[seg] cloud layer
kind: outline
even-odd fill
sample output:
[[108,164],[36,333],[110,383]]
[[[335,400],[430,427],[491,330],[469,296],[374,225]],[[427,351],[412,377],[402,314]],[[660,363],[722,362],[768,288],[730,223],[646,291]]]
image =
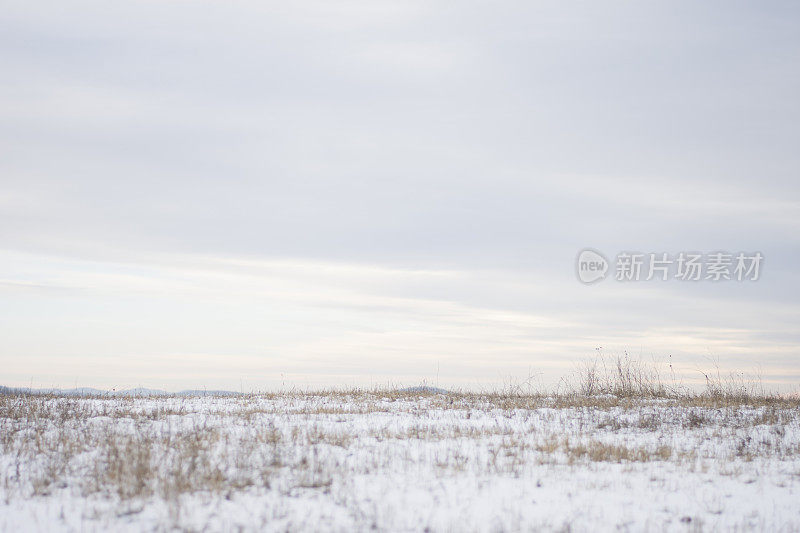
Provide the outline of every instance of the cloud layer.
[[[103,2],[9,3],[0,15],[0,284],[0,355],[4,384],[147,386],[274,387],[286,382],[324,386],[431,380],[472,388],[534,373],[550,384],[597,348],[676,360],[689,380],[710,356],[726,369],[749,371],[760,365],[767,381],[797,386],[800,236],[798,56],[797,8],[791,4],[667,3],[656,5],[509,2],[491,6],[477,2],[141,2],[112,5]],[[762,279],[752,284],[613,283],[584,287],[574,279],[574,255],[587,245],[605,252],[761,251],[766,258]]]

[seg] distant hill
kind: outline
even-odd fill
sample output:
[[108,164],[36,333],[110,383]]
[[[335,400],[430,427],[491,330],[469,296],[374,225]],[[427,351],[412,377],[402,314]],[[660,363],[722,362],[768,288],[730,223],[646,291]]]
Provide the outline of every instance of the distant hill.
[[62,396],[93,397],[137,397],[160,396],[179,396],[183,397],[206,396],[235,396],[241,393],[224,390],[201,390],[197,389],[185,390],[177,392],[170,392],[158,389],[138,388],[122,390],[105,390],[86,387],[67,389],[60,389],[52,388],[46,389],[24,388],[17,388],[4,386],[0,386],[0,394],[10,395],[21,394],[44,395],[52,394]]
[[[21,394],[40,395],[50,395],[84,397],[170,397],[237,396],[242,393],[225,390],[215,390],[193,389],[171,392],[159,389],[153,389],[140,387],[131,389],[119,390],[107,390],[85,387],[67,389],[49,388],[33,388],[0,386],[0,395],[17,395]],[[399,392],[419,394],[452,394],[451,391],[437,387],[422,385],[399,389]]]

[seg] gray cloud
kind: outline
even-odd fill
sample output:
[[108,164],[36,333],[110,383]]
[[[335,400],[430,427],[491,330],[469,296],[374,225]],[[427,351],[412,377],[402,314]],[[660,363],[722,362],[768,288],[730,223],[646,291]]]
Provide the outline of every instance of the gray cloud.
[[[529,3],[327,2],[239,3],[134,2],[111,6],[104,2],[10,3],[0,15],[0,148],[0,250],[40,257],[18,272],[10,263],[0,268],[6,287],[47,286],[69,259],[81,271],[114,272],[120,263],[155,269],[152,258],[166,256],[357,265],[463,273],[469,281],[446,283],[437,278],[362,282],[355,290],[384,300],[341,304],[393,310],[398,296],[460,304],[473,309],[520,312],[567,321],[588,348],[605,333],[623,345],[645,333],[682,347],[679,331],[696,328],[745,331],[743,344],[792,366],[797,355],[769,343],[794,343],[799,285],[795,273],[800,254],[799,136],[798,7],[790,3],[552,4]],[[756,284],[645,284],[596,290],[578,285],[571,267],[576,251],[588,245],[604,251],[760,250],[766,257],[764,278]],[[540,331],[524,338],[523,347],[566,341],[558,330],[552,339]],[[147,353],[159,354],[161,329],[150,327]],[[88,340],[70,337],[65,353],[79,353]],[[340,332],[360,329],[356,312]],[[544,364],[559,356],[551,352],[527,362]],[[298,327],[315,319],[298,312],[293,319]],[[424,342],[409,340],[407,352],[424,349]],[[8,317],[15,311],[5,302],[0,309]],[[397,363],[387,351],[385,369]],[[371,338],[372,348],[389,346]]]

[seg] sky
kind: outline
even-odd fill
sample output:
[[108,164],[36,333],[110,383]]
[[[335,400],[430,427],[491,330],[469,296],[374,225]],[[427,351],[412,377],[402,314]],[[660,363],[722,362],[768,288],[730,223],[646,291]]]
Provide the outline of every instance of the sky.
[[[263,389],[431,385],[485,390],[525,383],[556,388],[586,360],[625,356],[672,366],[670,380],[702,384],[704,372],[735,373],[781,391],[800,389],[800,47],[800,6],[792,2],[653,2],[231,1],[27,2],[10,0],[0,12],[0,384],[15,386]],[[613,276],[588,286],[577,279],[576,256],[585,247],[600,251],[612,263],[618,253],[760,252],[764,258],[758,281],[617,281]]]

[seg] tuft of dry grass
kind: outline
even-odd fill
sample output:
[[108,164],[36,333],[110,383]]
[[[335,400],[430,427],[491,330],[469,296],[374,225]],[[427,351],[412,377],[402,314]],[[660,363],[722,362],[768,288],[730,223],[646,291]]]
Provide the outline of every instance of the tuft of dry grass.
[[567,442],[566,451],[571,463],[584,458],[594,462],[636,462],[667,461],[672,457],[673,449],[669,446],[658,446],[654,449],[643,447],[630,447],[623,445],[612,444],[596,441],[591,441],[583,443],[570,447]]

